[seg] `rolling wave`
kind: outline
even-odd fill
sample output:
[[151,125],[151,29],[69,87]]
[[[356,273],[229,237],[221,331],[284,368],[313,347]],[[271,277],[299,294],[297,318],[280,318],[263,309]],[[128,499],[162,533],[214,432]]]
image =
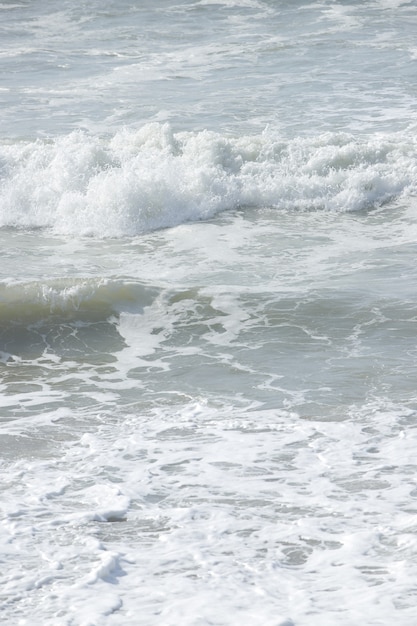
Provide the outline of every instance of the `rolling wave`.
[[137,131],[125,129],[106,139],[75,132],[55,140],[0,145],[0,227],[46,228],[57,234],[94,236],[100,238],[130,236],[195,220],[207,219],[222,211],[245,206],[289,209],[323,209],[337,211],[353,211],[380,205],[395,198],[415,194],[417,175],[417,138],[402,133],[380,134],[363,139],[344,133],[327,133],[314,137],[282,139],[267,130],[256,136],[229,137],[210,131],[174,133],[169,125],[152,123]]
[[153,301],[157,290],[146,287],[141,284],[122,280],[117,280],[90,278],[62,278],[48,280],[17,283],[0,283],[0,322],[2,326],[9,324],[15,325],[22,324],[26,325],[52,319],[60,321],[82,320],[91,321],[106,320],[109,316],[117,314],[121,311],[129,311],[140,312]]

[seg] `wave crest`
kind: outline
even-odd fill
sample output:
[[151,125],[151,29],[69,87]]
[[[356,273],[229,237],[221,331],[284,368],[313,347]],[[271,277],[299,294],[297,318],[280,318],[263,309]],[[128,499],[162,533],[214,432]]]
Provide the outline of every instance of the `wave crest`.
[[157,293],[156,289],[149,288],[139,283],[120,280],[113,280],[89,278],[63,278],[44,281],[37,281],[18,283],[0,283],[0,322],[4,325],[8,322],[14,325],[34,323],[53,317],[59,320],[84,319],[91,321],[104,320],[113,314],[125,311],[141,312],[143,308],[151,304]]
[[403,134],[383,134],[366,139],[359,139],[345,133],[327,133],[314,137],[283,140],[267,131],[257,136],[228,137],[210,131],[174,133],[168,124],[151,123],[137,131],[121,130],[108,140],[76,132],[54,140],[0,146],[0,225],[21,228],[47,228],[58,234],[109,237],[131,236],[193,220],[207,219],[224,210],[247,206],[293,209],[324,209],[340,211],[352,211],[379,205],[394,198],[416,193],[417,153],[416,140]]

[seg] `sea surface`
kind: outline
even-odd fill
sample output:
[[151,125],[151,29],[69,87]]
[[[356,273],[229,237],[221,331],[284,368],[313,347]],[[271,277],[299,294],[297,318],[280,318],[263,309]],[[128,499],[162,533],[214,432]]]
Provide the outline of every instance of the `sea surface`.
[[13,626],[411,626],[417,622],[417,6],[416,0],[9,0],[0,5],[0,623]]

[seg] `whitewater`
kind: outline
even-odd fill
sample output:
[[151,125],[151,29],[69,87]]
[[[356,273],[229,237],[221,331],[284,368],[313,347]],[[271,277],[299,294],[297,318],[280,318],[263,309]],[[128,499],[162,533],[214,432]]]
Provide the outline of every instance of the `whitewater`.
[[417,622],[417,393],[416,292],[417,124],[417,4],[412,0],[335,1],[230,0],[46,2],[0,1],[0,572],[0,622],[27,626],[409,626]]

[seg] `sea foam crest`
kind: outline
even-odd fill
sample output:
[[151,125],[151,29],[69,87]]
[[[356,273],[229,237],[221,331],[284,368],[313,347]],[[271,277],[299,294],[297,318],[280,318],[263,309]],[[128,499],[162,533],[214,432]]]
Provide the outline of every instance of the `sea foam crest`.
[[404,134],[382,134],[365,139],[342,133],[327,133],[318,136],[285,140],[267,132],[254,136],[228,137],[210,131],[173,133],[169,125],[152,123],[137,131],[121,130],[109,139],[90,136],[80,131],[53,140],[0,145],[0,225],[24,228],[48,228],[57,233],[72,235],[92,235],[100,237],[129,236],[194,220],[206,219],[224,210],[245,206],[350,211],[379,205],[395,197],[416,193],[417,140]]

